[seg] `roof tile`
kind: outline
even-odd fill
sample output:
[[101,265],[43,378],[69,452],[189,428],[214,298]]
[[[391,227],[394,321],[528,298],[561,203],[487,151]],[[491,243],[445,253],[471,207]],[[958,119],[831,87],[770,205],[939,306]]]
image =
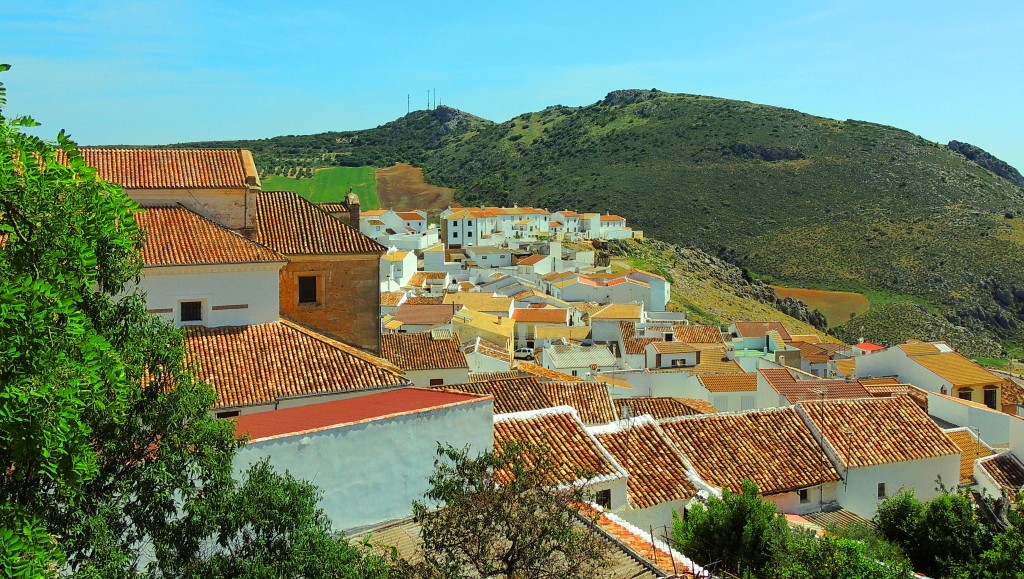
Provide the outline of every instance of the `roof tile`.
[[263,191],[257,195],[257,208],[254,240],[286,255],[317,254],[342,254],[363,253],[384,254],[386,248],[310,202],[289,191]]
[[415,370],[449,369],[468,368],[465,356],[459,349],[460,344],[458,340],[450,336],[446,339],[435,339],[431,332],[419,332],[417,333],[403,333],[381,334],[381,341],[382,357],[391,361],[396,365],[406,371]]
[[[129,149],[84,147],[79,150],[87,164],[97,169],[97,176],[106,181],[118,184],[127,189],[173,189],[177,188],[208,189],[247,188],[245,165],[248,152],[240,149],[157,149],[135,148]],[[254,179],[251,186],[258,185]]]
[[167,207],[150,207],[134,216],[140,228],[147,232],[141,253],[146,267],[238,263],[254,263],[287,262],[285,257],[228,229],[222,227],[181,206]]
[[667,502],[688,500],[697,494],[697,488],[685,473],[692,470],[662,430],[652,419],[634,421],[608,429],[601,429],[595,433],[598,440],[628,473],[627,490],[628,499],[634,508],[643,509]]

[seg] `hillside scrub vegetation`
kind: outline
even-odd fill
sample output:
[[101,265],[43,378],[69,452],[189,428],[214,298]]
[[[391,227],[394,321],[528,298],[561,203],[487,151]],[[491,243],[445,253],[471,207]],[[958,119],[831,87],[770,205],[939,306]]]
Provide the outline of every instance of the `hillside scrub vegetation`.
[[465,205],[523,205],[618,213],[649,237],[704,250],[788,286],[855,291],[883,290],[929,303],[935,313],[956,325],[1001,339],[1014,339],[1024,333],[1024,217],[1024,189],[951,148],[892,127],[854,120],[840,121],[747,102],[650,90],[625,90],[583,107],[552,106],[497,124],[448,107],[418,111],[371,130],[199,145],[250,147],[265,171],[285,161],[324,166],[335,164],[372,164],[382,168],[399,160],[423,167],[430,183],[456,189],[456,200]]

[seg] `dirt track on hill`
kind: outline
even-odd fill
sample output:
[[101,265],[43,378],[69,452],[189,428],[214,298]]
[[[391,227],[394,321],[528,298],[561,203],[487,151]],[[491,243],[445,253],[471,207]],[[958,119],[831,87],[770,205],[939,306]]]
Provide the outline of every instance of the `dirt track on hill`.
[[378,168],[376,172],[377,192],[382,208],[389,208],[400,211],[418,209],[434,214],[446,208],[452,203],[454,190],[449,188],[438,187],[425,183],[422,169],[403,163],[399,163],[391,167]]

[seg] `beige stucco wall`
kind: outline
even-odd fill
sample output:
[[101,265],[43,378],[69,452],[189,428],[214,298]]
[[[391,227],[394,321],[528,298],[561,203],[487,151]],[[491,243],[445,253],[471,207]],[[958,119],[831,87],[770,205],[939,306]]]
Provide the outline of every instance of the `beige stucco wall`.
[[191,210],[225,227],[232,229],[240,229],[254,226],[255,215],[255,198],[248,194],[250,190],[243,188],[230,188],[226,189],[125,189],[131,198],[143,206],[165,206],[179,203]]

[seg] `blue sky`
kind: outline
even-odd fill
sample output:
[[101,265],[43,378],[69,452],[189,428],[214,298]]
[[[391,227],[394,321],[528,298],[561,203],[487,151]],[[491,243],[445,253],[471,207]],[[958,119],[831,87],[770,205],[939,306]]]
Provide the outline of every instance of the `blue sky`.
[[69,2],[55,1],[0,4],[0,60],[14,66],[0,77],[8,90],[7,114],[31,114],[45,125],[41,135],[52,137],[62,127],[82,144],[148,144],[261,137],[368,128],[404,115],[409,94],[413,110],[425,108],[428,89],[437,89],[437,101],[498,122],[554,104],[577,106],[593,103],[615,88],[650,88],[739,99],[791,108],[832,118],[865,120],[898,126],[935,141],[966,140],[1024,170],[1024,1],[906,1],[666,2],[321,2],[107,1]]

